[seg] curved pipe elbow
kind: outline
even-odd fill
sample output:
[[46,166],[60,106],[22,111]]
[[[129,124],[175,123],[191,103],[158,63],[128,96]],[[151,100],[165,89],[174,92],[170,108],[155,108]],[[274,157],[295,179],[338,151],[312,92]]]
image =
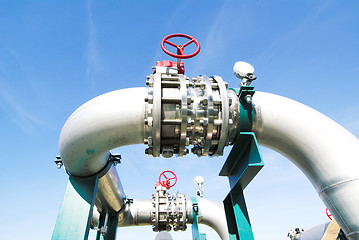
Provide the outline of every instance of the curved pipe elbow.
[[130,88],[128,89],[118,90],[101,95],[87,102],[77,109],[69,118],[61,131],[59,143],[60,154],[63,162],[67,170],[74,175],[83,177],[98,173],[106,164],[108,160],[106,154],[109,150],[122,146],[133,144],[143,143],[144,133],[144,121],[145,103],[144,99],[147,94],[147,88]]
[[[229,238],[227,222],[223,205],[203,198],[197,198],[198,206],[198,223],[206,225],[212,228],[219,235],[222,240],[228,240]],[[191,204],[187,204],[187,213],[189,217],[189,221],[192,225],[194,218],[193,220],[193,216],[192,201]]]
[[359,223],[359,180],[359,140],[338,124],[324,115],[309,107],[287,98],[272,94],[260,92],[256,92],[253,97],[254,111],[254,131],[260,144],[277,151],[285,156],[301,169],[315,187],[322,200],[329,209],[349,239],[358,239]]

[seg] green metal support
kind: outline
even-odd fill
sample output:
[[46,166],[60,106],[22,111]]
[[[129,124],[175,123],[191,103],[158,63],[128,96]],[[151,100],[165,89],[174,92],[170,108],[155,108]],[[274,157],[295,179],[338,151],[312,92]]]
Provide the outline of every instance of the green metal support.
[[254,93],[253,87],[249,86],[242,86],[242,89],[232,89],[239,95],[240,107],[240,122],[239,126],[240,132],[237,137],[234,145],[219,175],[228,177],[231,190],[223,202],[225,210],[230,240],[254,240],[254,237],[247,209],[243,193],[243,191],[262,168],[264,165],[261,155],[259,151],[258,144],[252,129],[253,113],[251,98]]
[[202,233],[199,232],[198,221],[198,206],[197,199],[193,197],[191,199],[193,207],[193,216],[192,233],[192,239],[195,240],[206,240],[206,234]]
[[[108,216],[107,225],[107,230],[105,234],[103,234],[99,231],[97,234],[96,240],[114,240],[116,239],[116,235],[118,223],[118,214],[119,216],[118,212],[117,214]],[[104,225],[106,216],[102,214],[100,215],[99,224],[99,229],[101,229]]]
[[70,176],[66,191],[55,226],[51,240],[67,240],[82,239],[87,240],[88,238],[91,221],[98,183],[98,177],[84,178],[78,178]]

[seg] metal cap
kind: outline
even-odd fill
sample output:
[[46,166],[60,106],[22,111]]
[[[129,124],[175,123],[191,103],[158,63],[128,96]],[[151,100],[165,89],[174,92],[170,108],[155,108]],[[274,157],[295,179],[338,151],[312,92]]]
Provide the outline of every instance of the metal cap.
[[237,77],[241,79],[246,78],[247,78],[248,74],[253,74],[254,70],[253,66],[248,63],[241,61],[239,61],[235,63],[233,68],[234,74]]

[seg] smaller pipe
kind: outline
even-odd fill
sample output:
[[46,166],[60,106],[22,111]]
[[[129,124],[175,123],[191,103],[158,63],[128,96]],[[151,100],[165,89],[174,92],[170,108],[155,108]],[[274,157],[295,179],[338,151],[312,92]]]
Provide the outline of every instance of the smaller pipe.
[[[199,212],[198,213],[198,223],[206,225],[210,227],[219,235],[222,240],[228,240],[229,238],[226,218],[223,206],[215,202],[201,198],[197,198]],[[129,206],[127,205],[122,215],[119,219],[118,227],[140,226],[143,225],[153,225],[152,219],[153,215],[152,211],[153,207],[151,199],[134,199],[132,204]],[[187,223],[192,224],[194,223],[193,215],[193,211],[192,202],[189,198],[186,203],[186,214],[188,217]]]
[[145,225],[152,225],[152,207],[153,209],[152,200],[150,199],[134,199],[132,204],[128,205],[127,204],[122,216],[119,220],[118,227],[138,226]]
[[113,214],[118,212],[122,209],[125,204],[126,195],[123,188],[115,166],[112,165],[105,175],[99,178],[98,187],[98,191],[97,189],[95,204],[99,212],[104,213],[109,213]]
[[[199,212],[198,213],[198,222],[201,224],[207,225],[208,226],[215,230],[222,240],[228,240],[229,238],[227,223],[223,205],[220,204],[203,198],[197,198]],[[187,203],[187,212],[188,216],[192,216],[188,221],[192,220],[190,223],[192,224],[193,223],[192,202],[189,206],[188,201]]]

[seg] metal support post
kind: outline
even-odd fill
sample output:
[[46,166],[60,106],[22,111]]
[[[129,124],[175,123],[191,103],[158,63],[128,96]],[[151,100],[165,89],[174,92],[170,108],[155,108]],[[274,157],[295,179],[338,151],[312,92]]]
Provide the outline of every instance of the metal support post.
[[246,205],[243,193],[243,191],[239,190],[237,191],[231,191],[223,202],[224,202],[224,206],[227,219],[228,228],[229,234],[229,240],[253,240],[254,238]]
[[98,178],[97,176],[89,178],[79,178],[70,176],[65,194],[60,210],[55,226],[51,240],[66,240],[79,239],[87,240],[88,238],[91,221],[96,194],[98,183]]
[[252,102],[251,100],[254,93],[253,87],[249,86],[244,86],[239,90],[234,90],[239,94],[240,106],[240,132],[237,136],[235,143],[219,175],[228,177],[231,190],[224,200],[224,205],[227,221],[230,240],[254,240],[253,233],[243,193],[243,191],[261,169],[264,165],[254,133],[251,132],[253,115],[252,110]]
[[198,221],[198,206],[197,199],[193,197],[191,199],[193,207],[193,215],[192,232],[192,239],[195,240],[206,240],[206,234],[202,233],[199,232]]

